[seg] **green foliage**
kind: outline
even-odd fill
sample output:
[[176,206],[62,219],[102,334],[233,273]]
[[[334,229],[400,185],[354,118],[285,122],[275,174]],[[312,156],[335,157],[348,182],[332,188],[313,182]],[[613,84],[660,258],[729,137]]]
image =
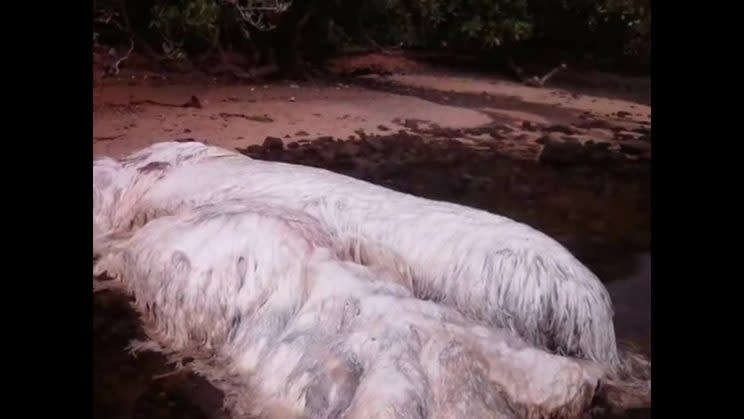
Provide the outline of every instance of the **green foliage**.
[[607,36],[611,33],[621,37],[641,24],[646,16],[650,16],[650,0],[529,0],[529,9],[538,30],[537,36],[546,38],[550,37],[567,38],[571,40],[579,40]]
[[215,0],[158,0],[152,8],[150,26],[158,30],[163,39],[163,49],[167,56],[174,58],[181,58],[184,54],[182,49],[186,43],[192,44],[199,41],[211,43],[218,37],[220,9]]
[[623,17],[628,26],[623,53],[627,56],[642,56],[647,57],[650,53],[651,23],[651,17],[650,0],[607,0],[607,10]]
[[264,17],[267,12],[276,13],[282,13],[287,11],[291,4],[291,0],[155,0],[150,12],[150,22],[149,27],[157,30],[163,41],[163,50],[169,56],[175,54],[182,56],[184,50],[197,50],[214,45],[220,41],[220,32],[230,27],[239,26],[243,37],[249,38],[251,29],[266,31],[275,29]]
[[[479,43],[483,46],[488,47],[498,46],[505,42],[522,40],[529,38],[532,34],[533,27],[529,18],[526,0],[462,0],[455,2],[449,3],[447,7],[449,21],[456,22],[456,26],[459,26],[459,32],[464,35],[462,41]],[[457,34],[450,34],[453,40],[458,40]]]
[[[101,0],[97,2],[97,21],[124,29],[116,15],[117,5],[129,5],[129,10],[138,10],[129,18],[149,21],[149,27],[142,29],[147,23],[130,25],[130,31],[148,32],[145,38],[162,43],[162,50],[172,58],[184,57],[184,51],[200,51],[230,39],[250,36],[250,32],[271,30],[282,13],[309,7],[313,9],[312,22],[305,26],[301,36],[303,48],[332,52],[347,49],[354,44],[367,45],[372,41],[382,45],[406,44],[427,47],[453,46],[472,50],[493,48],[520,41],[533,40],[550,48],[577,50],[577,56],[585,55],[615,57],[645,57],[649,55],[650,41],[650,0],[294,0],[148,0]],[[255,43],[268,42],[267,36],[251,40]]]
[[374,0],[340,1],[336,0],[337,7],[355,10],[364,17],[366,30],[376,41],[388,45],[403,42],[424,47],[439,47],[445,45],[473,50],[488,49],[527,40],[533,40],[534,45],[568,51],[575,51],[577,57],[594,57],[599,60],[616,62],[627,57],[648,57],[650,50],[650,0]]
[[529,19],[527,0],[388,0],[387,4],[388,14],[408,17],[406,24],[418,26],[413,31],[418,34],[417,43],[423,46],[438,46],[444,43],[486,47],[498,46],[505,42],[529,38],[532,33],[532,24]]

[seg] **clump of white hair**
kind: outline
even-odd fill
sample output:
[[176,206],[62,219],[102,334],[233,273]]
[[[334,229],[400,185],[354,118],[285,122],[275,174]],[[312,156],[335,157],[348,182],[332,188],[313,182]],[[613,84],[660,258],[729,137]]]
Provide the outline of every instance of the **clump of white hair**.
[[333,240],[320,221],[304,213],[255,202],[227,201],[157,218],[126,237],[107,237],[95,271],[108,273],[136,298],[134,305],[142,316],[147,336],[153,340],[142,347],[161,350],[175,360],[193,356],[192,367],[225,393],[225,407],[236,417],[294,418],[371,417],[411,418],[523,418],[578,417],[588,409],[608,371],[598,363],[554,355],[528,344],[507,331],[486,327],[450,307],[417,299],[392,271],[384,274],[338,257]]
[[586,359],[602,364],[643,393],[650,392],[650,364],[640,356],[618,351],[613,324],[613,310],[608,292],[595,275],[560,244],[537,230],[507,218],[467,207],[415,197],[324,170],[296,165],[254,160],[231,151],[198,143],[169,143],[156,144],[131,155],[118,163],[115,182],[95,186],[98,173],[109,173],[113,164],[107,160],[94,162],[94,198],[98,193],[102,198],[94,199],[94,222],[109,235],[129,231],[165,214],[176,214],[207,203],[215,204],[235,199],[251,201],[301,211],[316,218],[331,237],[338,255],[371,268],[392,270],[400,282],[418,298],[432,300],[455,308],[469,318],[512,331],[531,344],[558,354]]

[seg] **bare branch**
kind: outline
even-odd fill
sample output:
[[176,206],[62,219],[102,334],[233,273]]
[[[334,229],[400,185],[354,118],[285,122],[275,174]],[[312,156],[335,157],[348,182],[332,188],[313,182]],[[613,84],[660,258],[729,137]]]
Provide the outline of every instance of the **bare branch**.
[[554,76],[560,71],[566,69],[567,67],[565,63],[562,63],[562,64],[558,66],[552,70],[540,79],[540,86],[544,86],[547,81]]
[[264,21],[265,12],[282,13],[287,11],[292,4],[292,0],[249,0],[245,1],[235,0],[220,0],[222,3],[230,5],[239,13],[243,22],[261,31],[269,31],[275,29],[274,25]]
[[119,66],[122,62],[129,58],[130,54],[133,52],[134,46],[133,38],[130,38],[130,49],[126,53],[126,54],[121,57],[117,59],[111,64],[107,70],[108,73],[112,75],[116,75],[120,72]]
[[528,86],[535,87],[544,87],[545,84],[560,71],[566,69],[567,67],[565,63],[563,63],[553,69],[544,76],[542,77],[535,76],[529,77],[525,75],[521,67],[517,66],[510,57],[507,57],[507,64],[510,68],[515,74],[522,83]]

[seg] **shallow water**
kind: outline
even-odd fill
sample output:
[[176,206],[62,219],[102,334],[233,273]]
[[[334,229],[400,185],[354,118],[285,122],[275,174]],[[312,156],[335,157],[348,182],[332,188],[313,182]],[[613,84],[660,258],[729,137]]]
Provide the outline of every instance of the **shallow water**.
[[651,256],[648,252],[636,257],[635,267],[631,275],[606,285],[615,305],[615,328],[618,339],[631,341],[641,346],[641,349],[649,350],[651,335]]

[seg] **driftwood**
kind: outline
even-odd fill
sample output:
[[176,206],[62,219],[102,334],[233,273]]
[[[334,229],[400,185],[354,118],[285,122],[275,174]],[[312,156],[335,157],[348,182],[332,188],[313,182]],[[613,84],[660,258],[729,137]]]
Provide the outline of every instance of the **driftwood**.
[[535,75],[531,76],[526,76],[522,68],[516,65],[511,58],[507,58],[507,63],[512,71],[514,72],[517,77],[523,84],[534,87],[542,87],[553,77],[559,72],[567,68],[566,64],[562,63],[541,77]]
[[120,67],[121,63],[128,59],[130,55],[134,49],[134,42],[133,38],[130,38],[130,47],[126,54],[119,56],[115,50],[110,50],[110,54],[114,59],[106,68],[106,73],[109,75],[118,75],[120,71]]
[[151,100],[147,99],[148,100],[133,101],[128,104],[131,105],[150,105],[167,107],[182,108],[202,108],[202,105],[199,99],[195,96],[191,96],[191,98],[186,102],[182,104],[177,104],[165,103]]

